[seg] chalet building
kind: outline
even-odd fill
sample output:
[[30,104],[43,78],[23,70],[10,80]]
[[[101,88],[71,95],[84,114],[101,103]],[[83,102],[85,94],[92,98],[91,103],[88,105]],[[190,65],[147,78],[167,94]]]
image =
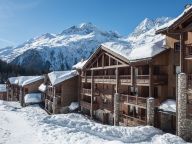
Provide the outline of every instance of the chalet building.
[[[187,4],[186,8],[183,13],[173,20],[164,26],[155,33],[159,34],[160,33],[166,35],[166,47],[170,50],[170,54],[169,59],[172,71],[176,71],[178,70],[178,68],[181,73],[178,79],[177,111],[177,134],[186,140],[191,140],[192,142],[192,90],[191,92],[192,86],[192,6],[188,5]],[[168,86],[169,91],[169,95],[175,95],[175,86],[177,85],[176,80],[176,76],[174,75],[170,75],[168,81],[171,81],[170,82]],[[182,86],[184,89],[186,85],[186,90],[180,95]],[[182,85],[178,85],[181,83],[182,76],[183,78]],[[185,79],[185,76],[182,75],[187,75]],[[186,83],[185,80],[186,79]]]
[[[82,68],[81,77],[81,82],[80,101],[81,111],[86,114],[93,118],[106,124],[117,125],[133,126],[140,125],[147,125],[145,124],[155,125],[154,116],[154,110],[157,108],[158,104],[162,102],[168,98],[168,75],[172,74],[169,69],[168,57],[169,55],[169,50],[161,47],[159,47],[155,44],[148,44],[136,49],[131,49],[126,45],[113,42],[108,42],[108,43],[101,45],[91,57],[87,61]],[[145,51],[145,54],[140,52]]]
[[0,84],[0,100],[7,100],[7,93],[6,84]]
[[29,93],[35,93],[39,91],[38,89],[41,84],[42,84],[44,80],[44,76],[21,76],[17,77],[12,77],[8,79],[7,86],[7,90],[8,90],[7,94],[8,100],[13,101],[19,101],[23,107],[24,105],[24,96]]
[[73,102],[79,101],[78,100],[78,73],[76,70],[72,70],[70,71],[54,71],[48,74],[47,85],[47,87],[45,99],[45,109],[48,113],[52,114],[65,113],[68,111],[68,106]]
[[7,100],[10,101],[19,101],[19,88],[18,81],[18,77],[12,77],[7,79],[9,80],[6,82],[7,88]]

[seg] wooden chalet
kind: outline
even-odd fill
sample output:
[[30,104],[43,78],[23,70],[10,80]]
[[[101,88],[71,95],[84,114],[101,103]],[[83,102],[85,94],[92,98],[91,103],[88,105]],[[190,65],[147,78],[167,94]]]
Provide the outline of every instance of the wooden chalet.
[[[187,76],[187,91],[186,89],[187,96],[186,100],[179,101],[181,100],[177,98],[177,115],[178,119],[177,128],[178,126],[177,133],[186,140],[190,140],[192,141],[192,92],[192,7],[191,5],[187,5],[184,11],[184,12],[171,22],[165,25],[155,33],[159,34],[163,34],[166,35],[166,47],[171,50],[170,51],[169,61],[171,66],[172,66],[172,71],[174,72],[178,70],[178,68],[181,73],[185,73]],[[169,78],[169,83],[168,87],[170,95],[172,94],[170,93],[176,93],[174,89],[173,89],[176,85],[176,76],[172,74]],[[182,118],[183,124],[186,123],[186,125],[182,126],[185,130],[182,130],[182,132],[180,132],[179,123],[181,117],[180,115],[181,113],[185,115]],[[183,133],[184,135],[180,134]],[[182,112],[180,111],[183,110]]]
[[76,70],[73,70],[69,71],[54,71],[48,74],[47,84],[47,88],[45,98],[45,110],[50,114],[67,113],[68,111],[68,106],[73,102],[79,101],[78,100],[78,73]]
[[0,100],[7,100],[7,93],[6,84],[0,84]]
[[22,106],[26,105],[24,103],[24,96],[29,93],[35,93],[39,92],[38,87],[39,89],[40,84],[42,84],[44,80],[44,76],[21,76],[17,77],[12,77],[8,79],[7,86],[8,91],[7,96],[8,94],[8,100],[13,101],[20,101],[20,102]]
[[[133,56],[127,54],[127,56],[119,52],[111,46],[105,45],[101,45],[96,51],[88,60],[82,69],[81,78],[81,97],[80,101],[81,111],[89,116],[98,120],[106,124],[129,125],[129,126],[142,125],[147,125],[147,99],[151,97],[155,98],[155,103],[159,103],[167,98],[168,88],[167,89],[168,81],[169,70],[168,59],[169,51],[161,47],[160,50],[152,52],[153,54],[142,56],[134,59]],[[115,122],[114,117],[114,108],[115,104],[114,97],[115,94],[119,94],[120,96],[118,117],[119,117],[117,122]],[[130,48],[126,46],[121,46],[125,48],[125,52]]]

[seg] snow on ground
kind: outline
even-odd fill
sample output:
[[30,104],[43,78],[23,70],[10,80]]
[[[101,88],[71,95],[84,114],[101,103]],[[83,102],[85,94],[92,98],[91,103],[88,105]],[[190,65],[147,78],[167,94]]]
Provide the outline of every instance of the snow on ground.
[[135,143],[146,144],[150,143],[159,144],[180,144],[185,143],[182,139],[176,136],[169,134],[165,134],[161,131],[157,129],[150,126],[132,127],[126,127],[118,126],[120,127],[104,125],[94,122],[79,114],[71,114],[49,115],[37,105],[29,106],[24,108],[20,108],[18,103],[0,101],[0,138],[0,144],[27,144],[25,143],[32,144],[112,144]]

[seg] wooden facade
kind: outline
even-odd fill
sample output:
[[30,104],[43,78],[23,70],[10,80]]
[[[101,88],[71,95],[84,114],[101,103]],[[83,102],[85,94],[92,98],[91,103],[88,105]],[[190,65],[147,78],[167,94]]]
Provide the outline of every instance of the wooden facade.
[[[13,80],[18,82],[14,83],[10,82],[12,81],[10,78],[7,82],[7,100],[10,101],[19,101],[23,107],[24,106],[25,106],[24,100],[24,96],[29,93],[36,93],[40,91],[38,89],[41,84],[42,82],[43,84],[44,79],[43,77],[40,79],[35,80],[25,85],[20,85],[19,82],[21,77],[14,77]],[[26,81],[30,79],[32,77],[28,76],[22,76],[23,79],[25,79],[26,77]]]
[[70,102],[74,102],[78,101],[78,76],[74,76],[66,80],[64,80],[55,85],[53,85],[48,76],[47,83],[47,88],[45,96],[45,109],[49,114],[53,114],[66,113],[68,112],[68,106],[72,103]]
[[[190,9],[188,10],[181,16],[171,25],[163,29],[158,30],[157,33],[161,33],[166,35],[166,41],[167,49],[168,47],[171,51],[172,59],[172,63],[171,64],[175,66],[180,66],[181,70],[179,70],[183,73],[186,73],[188,77],[187,80],[189,81],[187,82],[188,88],[188,100],[187,104],[188,106],[187,113],[189,118],[192,118],[192,91],[191,93],[192,85],[192,8],[188,8]],[[174,76],[169,78],[173,80],[173,84],[170,84],[174,86],[176,85],[176,84]],[[170,85],[169,88],[171,87]]]
[[0,84],[0,100],[7,100],[7,91],[6,84]]
[[134,62],[130,62],[122,57],[113,53],[105,48],[104,46],[100,46],[97,50],[91,57],[85,65],[82,71],[81,76],[81,94],[80,103],[82,112],[104,123],[110,124],[114,125],[114,97],[115,93],[120,94],[120,113],[119,115],[120,119],[119,124],[124,125],[145,125],[147,122],[146,116],[147,114],[146,107],[147,109],[147,98],[154,97],[157,104],[164,100],[168,97],[168,88],[167,90],[169,72],[168,65],[168,59],[169,51],[165,51],[154,57],[147,60],[142,60]]

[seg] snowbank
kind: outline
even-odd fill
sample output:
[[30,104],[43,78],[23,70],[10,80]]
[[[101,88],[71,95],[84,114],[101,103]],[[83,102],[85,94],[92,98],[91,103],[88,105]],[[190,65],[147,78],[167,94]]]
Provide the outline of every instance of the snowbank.
[[0,84],[0,92],[6,92],[7,91],[6,86],[5,84]]
[[24,100],[26,104],[34,103],[38,103],[42,102],[42,98],[41,93],[29,93],[31,94],[27,94],[24,96]]
[[74,77],[78,75],[78,72],[76,70],[73,70],[69,71],[54,71],[48,74],[48,76],[53,86],[54,85],[55,85],[69,79]]
[[167,112],[172,112],[176,113],[176,101],[174,100],[169,99],[165,101],[159,106],[159,109],[164,111]]
[[79,103],[77,102],[72,102],[69,107],[69,110],[72,111],[73,111],[79,108]]

